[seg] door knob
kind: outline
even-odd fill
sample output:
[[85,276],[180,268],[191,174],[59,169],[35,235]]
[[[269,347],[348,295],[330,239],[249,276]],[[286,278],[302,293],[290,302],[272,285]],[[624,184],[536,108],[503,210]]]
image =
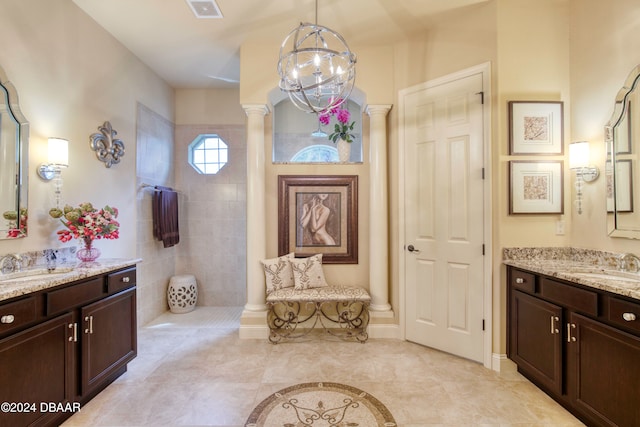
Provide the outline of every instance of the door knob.
[[417,253],[421,252],[417,249],[414,249],[416,248],[412,245],[408,245],[407,248],[407,250],[410,252]]

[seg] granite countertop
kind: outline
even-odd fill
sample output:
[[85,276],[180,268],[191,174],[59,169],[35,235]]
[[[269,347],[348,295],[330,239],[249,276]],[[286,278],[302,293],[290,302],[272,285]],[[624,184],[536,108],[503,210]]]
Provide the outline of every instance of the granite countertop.
[[0,301],[2,301],[19,296],[28,294],[78,280],[95,276],[137,264],[143,259],[109,259],[105,258],[86,266],[73,266],[70,270],[68,266],[62,265],[58,266],[60,273],[55,273],[48,277],[43,277],[45,274],[40,274],[32,279],[27,279],[24,277],[17,277],[12,282],[12,276],[8,275],[4,277],[0,276]]
[[506,248],[503,252],[503,263],[510,266],[564,280],[601,290],[629,297],[640,300],[640,273],[624,272],[618,270],[617,263],[618,254],[607,252],[569,248]]

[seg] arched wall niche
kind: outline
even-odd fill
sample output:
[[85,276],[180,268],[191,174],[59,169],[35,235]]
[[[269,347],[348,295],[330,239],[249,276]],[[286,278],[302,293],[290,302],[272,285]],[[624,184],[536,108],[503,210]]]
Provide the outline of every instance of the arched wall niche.
[[[272,163],[338,163],[337,151],[334,143],[326,136],[317,133],[322,130],[327,134],[332,134],[336,120],[332,118],[330,124],[325,126],[320,126],[316,114],[306,113],[295,107],[286,94],[278,88],[274,88],[268,95],[272,117],[273,140]],[[366,95],[355,86],[347,102],[347,108],[351,114],[351,121],[355,121],[353,132],[355,136],[351,151],[350,163],[362,163],[363,159],[362,140],[362,132],[363,114],[366,103]],[[317,150],[317,155],[312,154]],[[318,147],[315,151],[313,147]],[[302,156],[303,151],[306,155]]]

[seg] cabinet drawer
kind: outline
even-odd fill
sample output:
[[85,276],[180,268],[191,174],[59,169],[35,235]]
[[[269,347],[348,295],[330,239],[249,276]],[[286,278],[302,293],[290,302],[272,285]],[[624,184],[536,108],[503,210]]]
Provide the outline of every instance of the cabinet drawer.
[[65,311],[86,303],[91,302],[104,296],[104,284],[102,276],[78,284],[61,289],[52,291],[46,293],[46,314],[49,315]]
[[535,293],[535,274],[529,273],[514,269],[512,269],[511,272],[510,282],[512,287],[516,289],[531,293]]
[[125,289],[132,287],[136,285],[136,268],[125,270],[120,272],[109,274],[107,280],[107,293],[114,293],[119,291]]
[[542,296],[552,301],[581,312],[595,316],[598,316],[598,296],[597,292],[590,291],[559,282],[554,281],[543,277],[540,284],[540,292]]
[[609,300],[608,320],[615,324],[640,332],[640,303],[635,303],[612,297]]
[[36,309],[36,297],[30,297],[0,306],[0,334],[14,330],[35,320],[37,316]]

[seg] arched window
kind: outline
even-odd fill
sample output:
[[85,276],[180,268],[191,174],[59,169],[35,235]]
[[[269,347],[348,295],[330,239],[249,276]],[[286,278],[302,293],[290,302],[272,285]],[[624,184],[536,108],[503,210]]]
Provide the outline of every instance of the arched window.
[[312,145],[301,150],[294,155],[291,160],[293,162],[306,162],[310,163],[317,162],[337,162],[339,161],[337,148],[325,145]]

